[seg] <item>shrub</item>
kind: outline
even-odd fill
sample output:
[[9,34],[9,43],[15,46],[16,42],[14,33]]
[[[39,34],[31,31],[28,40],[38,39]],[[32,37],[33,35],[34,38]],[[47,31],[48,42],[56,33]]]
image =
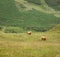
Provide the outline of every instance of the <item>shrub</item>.
[[6,27],[4,31],[6,33],[22,33],[24,30],[22,28],[18,27]]
[[19,6],[24,9],[25,8],[27,7],[22,4],[19,5]]
[[25,29],[30,30],[31,30],[39,32],[44,32],[48,30],[48,28],[42,27],[28,27]]
[[4,29],[2,28],[4,27],[0,26],[0,30]]
[[38,5],[41,5],[40,0],[25,0],[31,3],[34,3]]

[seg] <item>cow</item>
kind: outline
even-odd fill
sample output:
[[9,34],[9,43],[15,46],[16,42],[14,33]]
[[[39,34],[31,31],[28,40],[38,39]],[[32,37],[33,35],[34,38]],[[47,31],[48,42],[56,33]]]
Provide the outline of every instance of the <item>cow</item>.
[[27,34],[30,35],[32,34],[32,31],[28,31]]
[[46,40],[46,36],[44,35],[42,35],[41,38],[41,40],[45,41]]

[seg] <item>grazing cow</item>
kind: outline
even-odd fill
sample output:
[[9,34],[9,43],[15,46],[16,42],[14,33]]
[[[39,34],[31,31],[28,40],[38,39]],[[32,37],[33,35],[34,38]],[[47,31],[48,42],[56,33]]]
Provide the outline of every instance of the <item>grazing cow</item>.
[[45,41],[46,40],[46,36],[44,34],[42,37],[41,35],[41,40]]
[[30,31],[28,31],[27,34],[30,35],[33,33]]

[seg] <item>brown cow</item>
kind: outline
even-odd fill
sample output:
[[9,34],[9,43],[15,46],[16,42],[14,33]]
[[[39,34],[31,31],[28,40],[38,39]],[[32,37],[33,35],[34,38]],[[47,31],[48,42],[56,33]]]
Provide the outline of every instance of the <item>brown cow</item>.
[[27,34],[30,35],[33,33],[30,31],[28,31]]
[[46,40],[46,36],[44,34],[42,37],[41,35],[41,40],[45,41]]

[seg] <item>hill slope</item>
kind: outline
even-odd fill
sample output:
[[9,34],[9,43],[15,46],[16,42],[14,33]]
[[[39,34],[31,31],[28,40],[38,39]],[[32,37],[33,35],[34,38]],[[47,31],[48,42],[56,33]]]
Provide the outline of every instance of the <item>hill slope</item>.
[[[11,1],[5,0],[1,0],[0,3],[0,25],[3,26],[1,25],[6,26],[13,26],[22,27],[20,28],[31,30],[32,29],[33,30],[40,31],[44,31],[49,29],[55,25],[60,23],[60,16],[59,18],[60,14],[60,13],[57,12],[60,12],[60,11],[54,11],[56,10],[48,6],[49,4],[50,3],[46,4],[48,3],[44,0],[36,0],[36,1],[35,3],[34,0],[29,0],[30,1],[26,0],[9,0]],[[38,4],[38,2],[40,3],[42,4]],[[33,1],[32,4],[31,1]]]

